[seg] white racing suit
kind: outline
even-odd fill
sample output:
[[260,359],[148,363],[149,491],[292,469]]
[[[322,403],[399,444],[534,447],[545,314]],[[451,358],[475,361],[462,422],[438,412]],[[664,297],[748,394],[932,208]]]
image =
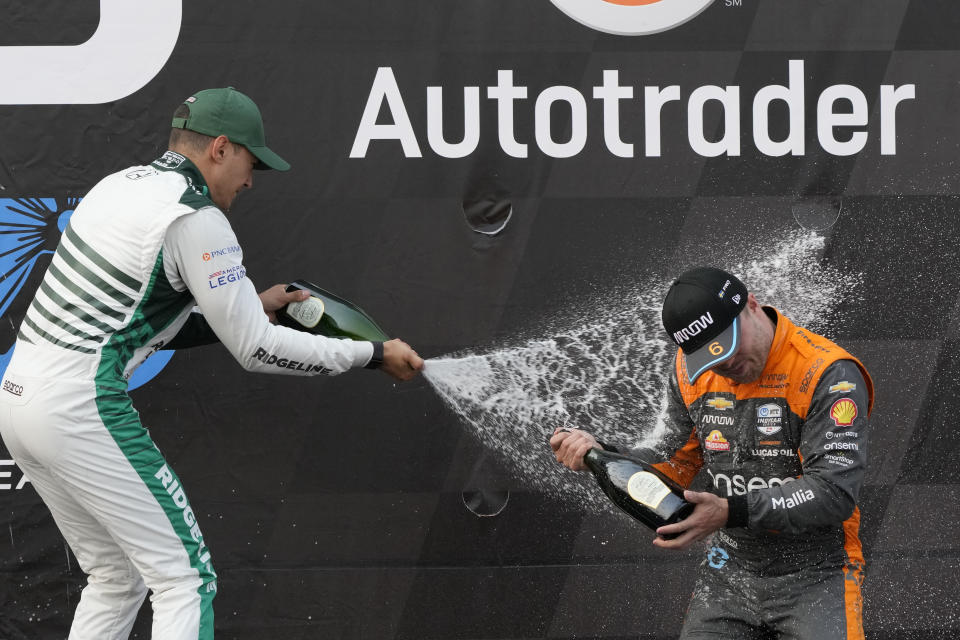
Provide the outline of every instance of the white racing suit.
[[148,588],[152,593],[153,639],[212,639],[216,578],[208,550],[184,489],[141,423],[127,393],[127,378],[151,353],[169,344],[185,325],[205,322],[246,370],[297,375],[335,374],[368,364],[375,350],[372,343],[330,339],[270,324],[252,282],[245,277],[241,248],[224,214],[210,201],[200,170],[179,154],[169,152],[149,166],[136,166],[106,177],[83,199],[73,215],[18,334],[15,351],[0,386],[0,433],[8,450],[41,496],[88,577],[71,629],[70,640],[110,640],[127,638]]

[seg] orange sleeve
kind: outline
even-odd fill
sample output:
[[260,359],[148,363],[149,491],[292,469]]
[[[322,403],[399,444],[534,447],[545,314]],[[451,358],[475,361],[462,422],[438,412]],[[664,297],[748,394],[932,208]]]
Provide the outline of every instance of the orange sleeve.
[[703,465],[703,459],[695,427],[692,431],[689,438],[682,448],[677,451],[668,461],[651,465],[666,475],[685,488],[689,486]]

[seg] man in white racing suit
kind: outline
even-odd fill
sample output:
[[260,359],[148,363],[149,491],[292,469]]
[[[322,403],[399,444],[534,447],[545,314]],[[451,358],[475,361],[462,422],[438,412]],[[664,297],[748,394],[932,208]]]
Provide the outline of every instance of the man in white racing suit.
[[280,284],[258,295],[242,264],[243,252],[225,215],[239,192],[252,187],[253,169],[288,170],[290,165],[266,147],[260,111],[250,98],[232,88],[202,90],[186,100],[174,114],[169,150],[151,165],[130,167],[101,180],[78,205],[23,322],[0,388],[0,434],[11,454],[45,502],[88,578],[73,620],[70,640],[127,639],[148,588],[152,593],[154,640],[212,639],[216,576],[196,516],[178,479],[142,425],[127,393],[127,381],[135,368],[157,349],[220,341],[246,370],[291,375],[334,375],[356,367],[380,368],[397,379],[411,379],[424,363],[402,340],[375,343],[325,338],[270,323],[274,312],[290,301],[306,298],[306,292],[287,293]]

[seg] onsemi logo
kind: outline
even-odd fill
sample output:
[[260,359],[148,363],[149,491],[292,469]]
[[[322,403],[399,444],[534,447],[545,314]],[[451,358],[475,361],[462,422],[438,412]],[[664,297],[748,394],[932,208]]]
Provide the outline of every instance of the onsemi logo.
[[177,42],[181,26],[182,0],[146,0],[135,2],[128,0],[100,0],[100,22],[93,36],[83,44],[66,46],[0,46],[0,67],[4,73],[4,81],[0,93],[0,104],[96,104],[118,100],[135,92],[152,80],[168,60]]
[[617,35],[646,35],[665,31],[687,22],[699,14],[711,4],[714,0],[550,0],[554,5],[577,22],[596,30]]

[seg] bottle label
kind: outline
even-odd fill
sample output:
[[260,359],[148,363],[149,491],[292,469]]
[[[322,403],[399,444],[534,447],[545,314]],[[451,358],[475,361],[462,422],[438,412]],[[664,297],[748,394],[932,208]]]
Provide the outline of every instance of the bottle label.
[[645,471],[635,473],[631,476],[628,482],[627,489],[628,493],[632,499],[652,509],[657,509],[664,498],[671,493],[670,489],[664,484],[662,480],[652,473]]
[[325,310],[324,302],[320,299],[315,297],[310,297],[303,301],[289,303],[286,309],[287,315],[308,329],[314,328],[319,322]]

